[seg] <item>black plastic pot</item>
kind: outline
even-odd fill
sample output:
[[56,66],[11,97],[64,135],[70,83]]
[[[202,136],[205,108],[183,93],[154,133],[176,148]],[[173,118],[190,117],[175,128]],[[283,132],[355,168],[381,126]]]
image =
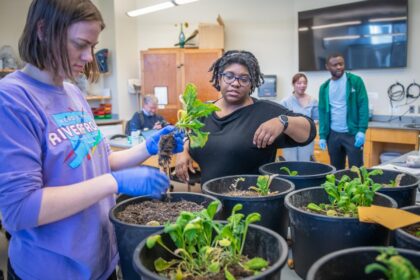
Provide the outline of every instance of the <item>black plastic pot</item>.
[[284,199],[287,194],[294,190],[294,185],[290,181],[275,177],[270,184],[270,188],[271,192],[278,191],[276,195],[247,197],[231,196],[225,195],[229,191],[229,187],[237,178],[242,177],[246,181],[238,183],[237,190],[247,190],[251,186],[255,186],[259,175],[235,175],[233,176],[227,176],[213,179],[204,183],[201,190],[205,193],[215,197],[221,201],[223,206],[220,215],[220,219],[225,219],[230,216],[233,208],[236,204],[240,203],[244,206],[240,213],[247,215],[253,212],[257,212],[261,214],[261,220],[257,224],[264,226],[280,234],[283,238],[287,238],[288,218],[287,210],[284,205]]
[[[163,226],[149,226],[126,223],[121,221],[116,218],[118,213],[124,210],[127,206],[140,203],[146,201],[152,200],[153,199],[145,195],[140,197],[136,197],[124,200],[115,206],[110,210],[109,217],[114,226],[116,235],[122,273],[125,280],[134,279],[138,279],[138,276],[134,270],[132,264],[132,258],[134,250],[139,243],[148,236],[157,232],[158,231],[163,229]],[[208,195],[198,193],[178,192],[172,192],[170,202],[177,202],[182,200],[191,201],[205,206],[217,199]],[[162,201],[166,201],[167,197],[165,194],[161,199]],[[219,213],[221,207],[218,210]]]
[[[243,254],[248,256],[249,258],[256,257],[261,257],[269,261],[270,267],[257,276],[248,277],[242,279],[247,280],[265,279],[270,280],[279,280],[281,275],[281,270],[286,261],[288,253],[288,248],[287,244],[283,238],[275,232],[260,226],[251,224],[249,228],[246,239]],[[165,279],[155,273],[153,262],[159,257],[169,260],[173,258],[173,256],[159,246],[149,249],[145,246],[146,240],[144,240],[136,247],[133,257],[133,264],[134,268],[138,273],[142,279],[147,280]],[[161,234],[165,244],[172,244],[171,249],[175,248],[168,234],[164,233],[161,231],[156,234]]]
[[[289,180],[294,183],[296,191],[303,188],[320,186],[326,179],[326,175],[333,173],[336,169],[331,165],[315,162],[288,161],[282,162],[275,162],[266,164],[259,167],[259,172],[262,174],[278,174],[279,177]],[[291,171],[297,171],[298,175],[294,176],[290,176],[284,171],[279,169],[283,167],[287,167]]]
[[[323,257],[314,263],[308,272],[306,280],[352,280],[357,279],[372,280],[383,279],[386,277],[381,273],[377,272],[373,272],[369,274],[365,274],[364,270],[367,265],[376,262],[375,257],[381,253],[379,251],[380,247],[356,247],[358,248],[353,248],[341,250],[331,253]],[[420,252],[412,250],[401,249],[397,249],[400,255],[411,261],[416,268],[420,267]]]
[[[410,249],[418,251],[420,251],[420,238],[417,238],[412,235],[411,235],[402,229],[396,229],[394,233],[394,244],[396,247]],[[402,208],[402,209],[415,214],[420,215],[420,206],[408,206],[410,207],[406,207]]]
[[[391,180],[395,180],[396,176],[399,174],[406,174],[401,178],[400,186],[396,187],[385,187],[380,189],[379,192],[389,196],[393,198],[397,203],[399,208],[407,206],[414,205],[415,203],[417,188],[419,185],[419,179],[415,176],[411,174],[403,172],[398,171],[388,170],[383,169],[383,175],[377,175],[370,177],[375,183],[386,184],[390,184]],[[345,169],[343,170],[339,170],[334,173],[337,180],[340,180],[343,175],[347,175],[352,179],[357,177],[357,174],[355,172],[351,172],[350,169]],[[374,169],[368,169],[368,171],[372,171]]]
[[[285,199],[285,204],[289,211],[293,255],[295,270],[298,275],[304,278],[311,265],[319,258],[331,252],[342,249],[360,246],[385,246],[389,244],[389,230],[377,224],[359,222],[358,218],[336,217],[331,217],[305,211],[301,208],[311,202],[318,204],[321,203],[329,203],[328,196],[322,187],[314,187],[295,191],[287,195]],[[397,204],[393,199],[381,194],[376,193],[373,204],[377,205],[396,208]]]

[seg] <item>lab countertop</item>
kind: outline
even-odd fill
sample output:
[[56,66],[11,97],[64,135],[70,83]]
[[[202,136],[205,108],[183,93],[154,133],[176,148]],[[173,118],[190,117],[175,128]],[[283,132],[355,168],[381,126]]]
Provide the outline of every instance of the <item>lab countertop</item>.
[[[391,170],[394,170],[402,172],[407,172],[412,174],[415,176],[420,178],[420,168],[411,168],[406,165],[406,161],[408,156],[413,155],[419,156],[420,155],[419,151],[411,151],[398,157],[374,167],[375,168],[379,168]],[[420,205],[420,191],[417,191],[416,196],[416,203]]]
[[108,139],[108,143],[109,143],[111,147],[115,147],[124,149],[128,149],[132,147],[133,146],[132,144],[128,142],[128,138],[116,138],[114,139]]
[[378,128],[393,129],[412,130],[420,130],[420,123],[412,123],[398,122],[378,121],[371,121],[368,123],[368,127],[371,128]]
[[379,165],[374,167],[386,169],[396,170],[404,172],[408,172],[418,177],[420,177],[420,168],[416,168],[408,167],[406,163],[407,157],[411,155],[419,156],[420,155],[419,151],[411,151],[409,152],[404,154],[391,160],[385,162]]
[[119,118],[118,114],[114,114],[113,113],[112,118],[108,119],[95,119],[95,123],[98,125],[107,125],[120,124],[124,121],[120,119]]

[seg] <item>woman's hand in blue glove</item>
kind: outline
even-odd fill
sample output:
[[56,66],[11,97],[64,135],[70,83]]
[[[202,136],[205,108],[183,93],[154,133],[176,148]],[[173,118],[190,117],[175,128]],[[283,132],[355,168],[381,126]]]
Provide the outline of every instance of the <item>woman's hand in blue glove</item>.
[[116,171],[111,173],[115,179],[117,183],[118,187],[118,193],[134,196],[149,195],[155,198],[159,198],[166,190],[170,185],[168,177],[162,172],[155,168],[143,166],[138,167]]
[[162,135],[166,135],[173,132],[176,143],[176,144],[173,150],[173,153],[178,153],[183,151],[183,142],[184,134],[173,126],[172,125],[168,125],[154,134],[149,138],[146,141],[146,146],[147,150],[150,155],[156,155],[158,152],[159,146],[159,142],[160,138]]

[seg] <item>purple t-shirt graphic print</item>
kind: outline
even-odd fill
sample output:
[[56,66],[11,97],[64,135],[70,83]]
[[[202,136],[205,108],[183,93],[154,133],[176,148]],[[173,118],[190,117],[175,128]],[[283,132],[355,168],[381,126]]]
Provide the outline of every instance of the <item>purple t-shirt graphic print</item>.
[[96,149],[96,148],[103,138],[96,124],[90,115],[82,111],[77,111],[73,112],[67,112],[53,115],[53,119],[57,126],[56,132],[50,132],[48,136],[49,142],[52,146],[60,145],[63,141],[70,140],[73,149],[67,154],[65,161],[68,162],[70,167],[75,168],[81,165],[86,156],[89,160]]

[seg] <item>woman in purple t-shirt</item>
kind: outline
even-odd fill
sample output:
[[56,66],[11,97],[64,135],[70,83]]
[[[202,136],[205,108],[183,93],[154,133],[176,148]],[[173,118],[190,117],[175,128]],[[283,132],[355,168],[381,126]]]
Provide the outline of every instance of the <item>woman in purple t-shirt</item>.
[[[115,203],[114,193],[159,196],[169,185],[169,179],[156,169],[138,167],[138,164],[157,152],[157,144],[161,135],[172,132],[174,127],[168,126],[158,132],[144,143],[124,151],[111,153],[108,144],[95,123],[90,108],[79,89],[65,80],[72,80],[83,72],[92,82],[98,74],[94,51],[100,33],[105,27],[101,14],[89,0],[34,0],[30,7],[25,27],[19,42],[19,54],[26,63],[24,68],[9,75],[0,81],[0,115],[2,135],[0,139],[0,209],[5,227],[12,235],[9,246],[9,279],[108,279],[113,276],[118,257],[113,229],[108,219],[108,212]],[[182,135],[178,135],[175,152],[182,151]]]

